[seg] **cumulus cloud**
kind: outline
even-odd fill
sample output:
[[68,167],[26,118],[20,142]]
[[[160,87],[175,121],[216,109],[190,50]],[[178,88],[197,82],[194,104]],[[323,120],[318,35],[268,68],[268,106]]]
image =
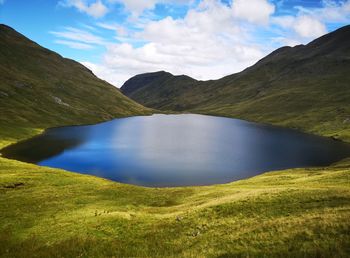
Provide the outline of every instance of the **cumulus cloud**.
[[268,0],[235,0],[232,5],[232,9],[234,14],[234,16],[252,23],[263,24],[267,24],[269,20],[269,16],[273,14],[275,10],[275,6],[267,1]]
[[296,32],[302,37],[309,38],[318,37],[325,34],[327,31],[326,26],[318,20],[312,17],[308,16],[301,16],[296,19],[294,24],[293,27]]
[[285,36],[280,38],[280,42],[286,43],[289,45],[294,45],[303,43],[320,36],[328,32],[326,24],[333,23],[350,23],[350,0],[338,2],[331,0],[324,0],[322,7],[308,9],[303,7],[296,7],[298,11],[296,15],[278,16],[272,18],[272,23],[282,28]]
[[350,21],[350,2],[349,0],[337,2],[330,0],[325,0],[323,1],[324,5],[324,8],[320,8],[313,10],[313,15],[317,17],[322,21],[333,22],[340,22],[349,23]]
[[168,0],[135,1],[131,0],[106,0],[111,4],[115,2],[122,3],[130,11],[131,15],[143,13],[143,16],[139,16],[124,23],[117,23],[97,22],[96,27],[115,32],[114,42],[106,44],[102,38],[88,36],[83,33],[77,39],[70,33],[72,29],[56,32],[56,36],[68,41],[76,40],[84,44],[105,44],[106,50],[99,63],[81,62],[91,69],[95,74],[119,87],[128,79],[136,74],[161,70],[165,70],[175,74],[186,74],[197,79],[214,79],[240,71],[254,63],[274,49],[283,45],[295,45],[307,42],[326,33],[328,22],[348,22],[350,17],[350,0],[339,2],[325,0],[322,7],[308,9],[299,7],[295,7],[290,15],[280,15],[284,12],[276,12],[276,8],[283,8],[283,1],[279,1],[275,7],[276,1],[260,0],[234,0],[228,4],[218,0],[202,0],[187,10],[185,15],[177,18],[171,17],[145,18],[145,11],[154,8],[155,4],[176,1]]
[[274,23],[285,29],[289,29],[296,33],[295,37],[300,39],[302,41],[304,37],[305,38],[307,39],[314,38],[318,37],[327,33],[327,29],[324,23],[319,20],[318,18],[308,15],[301,15],[296,17],[290,16],[275,17],[273,20]]
[[84,0],[65,0],[60,2],[59,2],[61,6],[68,7],[74,7],[78,9],[79,11],[87,14],[95,18],[99,18],[104,16],[108,11],[108,8],[103,4],[101,0],[97,0],[94,2],[89,4]]
[[[264,53],[254,41],[250,42],[249,33],[240,27],[234,18],[231,7],[212,0],[206,0],[198,8],[190,10],[183,19],[176,19],[168,17],[158,21],[150,21],[144,26],[142,31],[134,33],[133,37],[139,40],[149,42],[141,46],[136,47],[129,43],[112,44],[108,46],[100,68],[90,63],[84,63],[102,77],[109,76],[109,81],[119,86],[128,78],[139,73],[161,70],[166,70],[175,74],[186,74],[199,79],[208,79],[219,78],[232,72],[241,70],[257,61]],[[113,26],[104,26],[106,28],[113,29]]]

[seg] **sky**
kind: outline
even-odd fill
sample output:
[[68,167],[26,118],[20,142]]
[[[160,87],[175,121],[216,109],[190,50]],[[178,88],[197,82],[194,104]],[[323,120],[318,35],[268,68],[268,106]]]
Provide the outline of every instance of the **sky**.
[[350,23],[350,0],[29,0],[0,0],[0,23],[10,26],[41,45],[56,52],[65,57],[73,59],[85,65],[99,77],[119,87],[129,78],[138,74],[163,70],[178,75],[185,74],[200,80],[217,79],[230,74],[238,72],[252,65],[267,54],[281,46],[293,46],[307,43],[318,37]]

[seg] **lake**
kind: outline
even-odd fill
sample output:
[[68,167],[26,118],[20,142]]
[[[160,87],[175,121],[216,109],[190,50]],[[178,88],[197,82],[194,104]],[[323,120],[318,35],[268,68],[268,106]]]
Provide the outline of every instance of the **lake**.
[[248,122],[242,120],[191,114],[163,115],[143,116],[118,119],[94,125],[82,126],[73,126],[49,129],[40,135],[1,150],[4,157],[51,167],[93,175],[128,184],[157,187],[176,186],[209,185],[229,182],[254,176],[269,171],[298,167],[325,166],[344,158],[350,155],[350,145],[330,139],[306,134],[293,130]]

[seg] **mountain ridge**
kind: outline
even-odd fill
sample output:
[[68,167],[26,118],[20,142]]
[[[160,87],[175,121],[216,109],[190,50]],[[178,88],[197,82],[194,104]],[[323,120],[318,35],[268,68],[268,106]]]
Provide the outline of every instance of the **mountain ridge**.
[[128,84],[124,84],[121,91],[134,100],[146,106],[163,110],[191,112],[240,118],[259,122],[263,122],[295,128],[314,133],[342,139],[350,140],[349,125],[346,121],[350,119],[350,82],[350,24],[314,40],[307,44],[293,47],[283,47],[276,50],[241,72],[226,76],[218,80],[204,81],[195,80],[190,83],[184,82],[175,76],[167,79],[166,83],[156,77],[151,83],[146,83],[138,91],[128,91],[134,77],[128,80]]
[[58,126],[77,124],[95,123],[118,117],[136,115],[151,114],[150,110],[124,96],[116,87],[96,77],[88,68],[73,60],[65,58],[58,54],[41,46],[3,23],[0,27],[0,124],[1,134],[5,136],[10,133],[8,128],[18,127],[23,128],[44,128]]

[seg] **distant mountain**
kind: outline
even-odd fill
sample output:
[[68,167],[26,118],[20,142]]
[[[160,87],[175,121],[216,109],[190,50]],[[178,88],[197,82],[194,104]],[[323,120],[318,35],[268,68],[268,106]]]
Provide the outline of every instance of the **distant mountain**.
[[146,106],[165,110],[186,111],[234,117],[286,126],[324,135],[350,140],[350,26],[346,26],[319,38],[306,45],[301,45],[294,47],[283,47],[273,52],[252,66],[241,72],[214,81],[197,81],[191,78],[182,76],[174,76],[165,72],[137,75],[126,82],[121,89],[123,93],[138,102]]
[[126,97],[115,87],[98,78],[88,69],[79,63],[62,57],[56,53],[42,47],[27,38],[6,25],[0,25],[0,129],[9,126],[22,126],[41,128],[70,124],[93,123],[116,117],[150,113],[147,109]]
[[162,71],[158,72],[137,75],[125,82],[121,89],[122,92],[127,96],[144,105],[158,109],[165,110],[184,110],[178,104],[182,103],[183,94],[188,91],[192,90],[198,82],[194,79],[184,75],[179,76],[175,76],[167,72]]

